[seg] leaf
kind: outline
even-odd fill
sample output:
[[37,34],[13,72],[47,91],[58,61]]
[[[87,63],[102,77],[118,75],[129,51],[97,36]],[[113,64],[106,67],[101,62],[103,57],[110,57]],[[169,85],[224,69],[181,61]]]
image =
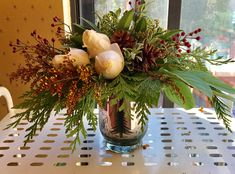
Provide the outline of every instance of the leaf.
[[126,11],[120,20],[117,26],[118,29],[123,29],[127,30],[129,29],[134,16],[134,10],[129,10],[131,11]]
[[191,92],[189,88],[186,84],[181,81],[177,80],[173,80],[180,91],[179,91],[182,96],[184,97],[184,102],[182,99],[175,91],[171,86],[166,86],[168,87],[164,88],[164,92],[169,99],[173,102],[182,107],[186,109],[190,109],[194,107],[195,106],[195,102]]
[[147,22],[145,17],[142,17],[141,19],[137,21],[135,28],[135,31],[138,32],[142,32],[146,31],[147,27]]
[[115,11],[116,16],[120,16],[121,12],[121,8],[119,8],[119,9]]
[[196,88],[201,91],[206,95],[211,98],[213,94],[213,93],[209,85],[196,74],[192,72],[194,71],[169,71],[165,70],[163,71],[167,71],[168,74],[171,74],[176,76],[182,80],[183,81],[189,84],[193,87]]
[[170,30],[165,33],[163,33],[163,34],[159,36],[159,38],[165,40],[170,39],[177,34],[183,30],[176,29],[174,30]]
[[235,102],[235,98],[231,96],[221,92],[217,91],[213,91],[213,92],[215,95],[229,100]]
[[72,25],[74,25],[74,29],[76,33],[81,34],[87,29],[83,26],[75,23]]
[[93,29],[98,32],[100,32],[99,28],[93,23],[86,19],[82,17],[81,18],[84,22],[88,24],[89,28],[90,26],[92,30]]
[[194,72],[194,74],[196,74],[202,78],[200,79],[202,79],[207,82],[210,86],[214,86],[213,87],[222,91],[225,92],[232,94],[235,94],[235,89],[227,84],[221,80],[212,75],[211,73],[207,72]]

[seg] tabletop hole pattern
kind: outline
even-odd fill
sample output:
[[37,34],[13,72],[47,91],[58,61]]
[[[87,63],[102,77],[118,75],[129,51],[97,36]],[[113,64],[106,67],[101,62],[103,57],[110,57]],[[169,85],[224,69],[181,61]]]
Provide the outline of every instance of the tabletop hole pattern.
[[7,140],[3,141],[3,143],[13,143],[15,141],[13,140]]
[[121,157],[126,158],[133,158],[134,156],[134,154],[121,154]]
[[145,166],[149,167],[150,166],[157,166],[157,163],[153,162],[145,162],[144,165]]
[[122,162],[121,165],[125,167],[132,166],[136,165],[135,164],[134,162]]
[[191,139],[183,139],[182,142],[190,142],[190,143],[194,141]]
[[215,130],[224,130],[224,128],[222,127],[214,127]]
[[235,142],[233,141],[235,140],[230,139],[223,139],[222,142],[229,143]]
[[69,158],[71,156],[68,154],[61,154],[56,157],[60,158]]
[[94,143],[94,140],[84,140],[83,143]]
[[218,154],[216,153],[214,154],[209,154],[209,156],[214,157],[222,157],[222,154]]
[[194,146],[185,146],[185,149],[190,150],[194,150],[198,147]]
[[11,167],[15,166],[19,166],[21,164],[18,162],[11,162],[7,164],[7,166],[11,166]]
[[207,117],[207,119],[217,119],[214,117]]
[[235,146],[228,146],[227,148],[230,150],[235,150]]
[[11,147],[6,146],[0,146],[0,150],[7,150]]
[[76,166],[88,166],[89,163],[87,162],[78,162],[77,161]]
[[214,162],[214,165],[217,166],[227,166],[227,163],[225,162]]
[[218,133],[218,136],[228,136],[228,133]]
[[175,154],[165,154],[166,157],[172,157],[170,158],[174,157],[177,157],[179,155]]
[[23,158],[27,155],[25,154],[16,154],[12,156],[15,158]]
[[193,116],[189,118],[194,120],[196,119],[198,119],[200,118],[196,116]]
[[163,149],[168,150],[173,150],[175,148],[172,146],[164,146]]
[[94,134],[87,134],[87,137],[94,137],[96,135]]
[[58,128],[52,128],[49,130],[54,131],[60,131],[62,129]]
[[46,140],[42,142],[46,143],[54,143],[56,141],[54,140]]
[[72,140],[65,140],[64,142],[65,144],[69,144],[72,143]]
[[202,162],[193,162],[192,165],[195,166],[203,166],[205,164]]
[[36,162],[29,164],[34,167],[43,166],[44,163],[39,162]]
[[171,136],[171,134],[169,133],[162,133],[159,135],[164,136]]
[[203,127],[196,127],[196,129],[201,130],[205,130],[207,128]]
[[211,150],[218,149],[218,147],[216,146],[208,146],[205,148],[209,149],[213,149]]
[[173,141],[170,139],[163,139],[162,142],[165,143],[171,143]]
[[209,133],[199,133],[200,136],[209,136]]
[[54,166],[59,167],[63,167],[67,165],[67,163],[65,162],[58,162],[54,164]]
[[62,147],[61,150],[64,151],[71,151],[73,149],[70,147]]
[[101,166],[106,167],[112,166],[112,162],[104,161],[106,162],[101,162],[97,165]]
[[79,158],[87,158],[91,157],[91,154],[81,154],[80,153]]
[[208,143],[212,143],[213,141],[213,139],[202,139],[202,142]]
[[180,164],[177,162],[168,162],[167,165],[171,166],[175,167],[173,166],[178,166]]
[[188,156],[191,158],[199,157],[200,155],[196,153],[190,153]]
[[63,123],[62,123],[56,122],[52,124],[58,126],[63,125]]
[[38,154],[34,156],[37,158],[47,158],[49,156],[46,154]]
[[169,128],[167,127],[162,127],[159,129],[164,130],[169,130]]
[[[222,157],[226,156],[220,151],[225,148],[229,154],[230,158],[235,158],[235,147],[232,143],[234,142],[234,136],[232,139],[223,127],[221,127],[214,117],[206,117],[202,119],[194,113],[189,113],[185,116],[180,112],[168,114],[165,118],[164,113],[159,113],[157,117],[153,117],[151,121],[155,121],[155,127],[150,127],[143,141],[144,144],[150,145],[150,147],[143,151],[143,166],[148,167],[160,165],[158,159],[162,159],[162,155],[167,161],[164,166],[173,167],[185,164],[178,161],[182,154],[178,154],[179,146],[173,146],[176,142],[182,145],[180,148],[185,149],[186,160],[192,158],[186,162],[192,166],[198,166],[198,168],[210,165],[204,161],[202,163],[201,158],[205,158],[205,154],[200,154],[202,148],[208,150],[207,158],[214,161],[210,164],[217,167],[229,165],[228,161],[224,162]],[[85,128],[88,132],[87,139],[81,139],[81,145],[75,150],[81,153],[77,155],[77,152],[71,153],[72,148],[68,146],[72,141],[72,139],[60,138],[61,134],[64,130],[63,124],[66,117],[61,116],[54,119],[54,122],[50,122],[51,127],[47,127],[46,131],[39,134],[40,143],[45,143],[44,146],[37,146],[38,152],[34,152],[34,148],[33,143],[39,143],[36,138],[27,142],[31,145],[19,147],[19,140],[23,143],[24,131],[29,126],[28,123],[23,122],[20,126],[13,129],[14,132],[9,132],[7,137],[0,142],[5,143],[0,145],[0,160],[7,158],[5,154],[8,150],[14,150],[10,145],[18,145],[15,149],[22,150],[21,152],[11,153],[12,161],[8,161],[5,165],[9,166],[16,166],[20,167],[27,164],[17,160],[21,158],[28,159],[33,158],[27,165],[37,168],[45,165],[45,160],[55,158],[49,165],[57,167],[62,167],[74,165],[79,167],[96,165],[106,167],[110,167],[114,166],[113,157],[117,158],[120,157],[120,162],[115,162],[115,166],[117,165],[125,167],[138,167],[136,160],[140,157],[134,153],[126,154],[114,154],[109,152],[105,146],[96,147],[97,138],[100,139],[100,133],[89,126]],[[52,156],[50,154],[57,146],[58,142],[63,144],[56,150],[60,150]],[[75,160],[79,159],[79,161],[75,161],[71,164],[69,164],[74,153],[76,156]],[[222,146],[215,146],[218,141],[224,144]],[[211,124],[206,123],[206,119],[213,121]],[[166,153],[158,153],[159,148]],[[197,137],[199,141],[194,141],[195,136]],[[95,155],[93,154],[99,150],[99,154]],[[176,133],[173,131],[177,132],[177,139],[174,137]],[[99,161],[92,161],[98,157]],[[213,139],[213,135],[218,139]],[[157,142],[158,146],[154,146]],[[199,147],[198,143],[202,144]],[[220,150],[218,154],[217,149]],[[199,152],[195,152],[196,149]],[[170,161],[171,159],[176,161]],[[220,158],[223,161],[219,161]],[[42,161],[37,161],[41,159]]]
[[92,150],[94,148],[90,147],[81,147],[81,150]]
[[17,137],[21,135],[18,133],[13,133],[8,135],[11,137]]
[[101,156],[99,157],[104,158],[110,158],[114,156],[112,154],[104,153],[99,155]]
[[46,146],[44,147],[40,147],[40,150],[51,150],[53,148],[51,147]]
[[31,148],[28,146],[21,146],[23,147],[18,147],[19,150],[29,150]]
[[175,129],[180,130],[187,130],[187,127],[178,127]]
[[34,143],[36,141],[34,140],[28,140],[26,141],[27,145],[29,143]]

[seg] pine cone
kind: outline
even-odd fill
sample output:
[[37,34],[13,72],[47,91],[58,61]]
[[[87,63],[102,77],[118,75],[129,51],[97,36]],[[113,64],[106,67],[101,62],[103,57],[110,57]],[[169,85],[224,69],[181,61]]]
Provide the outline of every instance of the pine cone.
[[144,43],[144,47],[141,55],[142,59],[143,60],[135,59],[134,64],[134,68],[138,71],[142,71],[146,72],[148,71],[155,66],[156,66],[156,63],[157,59],[161,59],[164,58],[164,55],[161,49],[159,48],[154,47],[154,46],[147,43]]
[[125,31],[117,31],[116,33],[115,31],[111,37],[111,43],[118,43],[118,44],[121,49],[122,51],[123,49],[124,48],[133,48],[135,44],[135,40],[133,36],[131,36],[131,34],[129,32]]

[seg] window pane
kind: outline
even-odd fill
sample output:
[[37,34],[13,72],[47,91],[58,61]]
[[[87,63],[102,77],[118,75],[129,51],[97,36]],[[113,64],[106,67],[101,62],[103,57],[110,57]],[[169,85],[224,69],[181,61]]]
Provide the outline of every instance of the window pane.
[[113,11],[117,10],[119,7],[123,11],[127,8],[128,4],[126,0],[95,0],[95,9],[96,13],[97,13],[101,16],[108,12],[112,10]]
[[[151,1],[147,4],[146,9],[148,15],[155,19],[159,19],[160,21],[160,25],[165,28],[166,28],[167,24],[168,12],[168,0],[154,0],[156,1]],[[129,0],[95,0],[95,12],[101,16],[111,10],[116,10],[121,7],[122,11],[126,10],[129,6]]]
[[159,19],[160,20],[160,24],[163,28],[167,28],[168,14],[168,6],[169,0],[156,0],[154,1],[149,1],[149,4],[147,6],[147,14],[153,18],[155,19]]
[[[235,60],[235,0],[182,0],[182,4],[181,27],[184,30],[188,32],[192,31],[197,28],[202,28],[202,34],[201,32],[202,40],[196,44],[219,50],[216,52],[216,55],[210,58],[215,58],[223,55],[224,59],[231,58]],[[233,63],[228,65],[216,66],[207,65],[210,70],[216,75],[220,77],[220,78],[234,86],[235,86],[235,64]]]

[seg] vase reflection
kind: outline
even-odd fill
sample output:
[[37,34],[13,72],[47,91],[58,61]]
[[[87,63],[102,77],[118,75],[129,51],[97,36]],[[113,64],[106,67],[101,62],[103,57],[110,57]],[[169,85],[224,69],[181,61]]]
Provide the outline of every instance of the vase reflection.
[[136,114],[133,108],[134,103],[126,103],[130,106],[128,108],[123,111],[119,111],[119,109],[122,105],[124,101],[119,101],[116,105],[112,105],[108,101],[104,109],[99,109],[99,122],[100,130],[106,142],[106,146],[111,150],[118,153],[127,153],[141,146],[141,141],[147,130],[147,123],[142,129],[140,124],[138,124],[140,118],[137,118]]

